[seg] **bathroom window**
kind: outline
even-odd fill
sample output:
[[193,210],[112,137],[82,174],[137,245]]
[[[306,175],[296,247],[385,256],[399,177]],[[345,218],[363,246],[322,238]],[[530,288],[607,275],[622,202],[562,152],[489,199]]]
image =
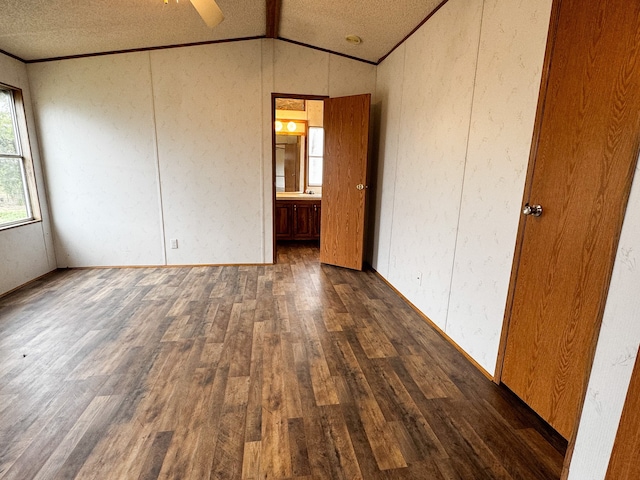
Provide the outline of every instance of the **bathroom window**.
[[321,127],[309,127],[308,130],[309,139],[308,162],[308,187],[322,187],[323,156],[324,154],[324,129]]
[[26,126],[22,104],[21,91],[0,85],[0,229],[36,220],[36,214],[34,213],[35,185],[32,166],[26,142]]

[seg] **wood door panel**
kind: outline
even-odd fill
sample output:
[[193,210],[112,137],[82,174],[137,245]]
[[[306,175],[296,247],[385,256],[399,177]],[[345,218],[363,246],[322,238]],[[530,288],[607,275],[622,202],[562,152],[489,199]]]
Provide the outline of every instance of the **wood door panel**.
[[640,448],[640,351],[636,360],[624,407],[606,476],[606,480],[636,480],[640,478],[640,462],[638,455]]
[[296,238],[302,239],[309,238],[309,239],[313,238],[313,231],[312,227],[313,217],[313,204],[306,202],[304,203],[299,203],[294,205],[294,234]]
[[594,344],[599,328],[616,249],[638,153],[640,133],[640,3],[623,0],[593,1],[563,0],[561,4],[533,175],[529,203],[543,205],[542,217],[526,217],[501,380],[566,438],[571,435],[582,402]]
[[357,190],[356,185],[367,185],[368,146],[369,132],[370,94],[356,96],[326,99],[324,105],[325,143],[323,178],[323,207],[321,213],[321,229],[320,262],[361,270],[363,265],[366,199],[367,193],[366,189]]
[[275,211],[275,228],[276,238],[283,239],[287,239],[291,237],[293,232],[292,205],[282,202],[276,202]]

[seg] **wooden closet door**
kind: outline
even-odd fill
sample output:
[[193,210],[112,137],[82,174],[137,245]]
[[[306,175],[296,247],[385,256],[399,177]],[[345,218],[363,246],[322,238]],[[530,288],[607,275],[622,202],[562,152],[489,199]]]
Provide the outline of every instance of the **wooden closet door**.
[[554,11],[558,12],[556,27],[549,34],[554,35],[546,95],[538,115],[538,142],[532,157],[534,164],[528,203],[542,205],[542,216],[525,216],[507,337],[501,380],[567,439],[571,436],[582,402],[605,301],[617,245],[639,149],[640,127],[640,2],[625,0],[561,0]]

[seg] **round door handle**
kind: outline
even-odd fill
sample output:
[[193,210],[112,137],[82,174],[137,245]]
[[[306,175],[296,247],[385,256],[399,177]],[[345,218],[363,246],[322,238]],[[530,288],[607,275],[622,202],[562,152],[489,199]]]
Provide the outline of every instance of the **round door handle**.
[[531,205],[528,203],[526,203],[523,209],[523,214],[526,215],[530,216],[539,217],[542,215],[543,209],[541,205]]
[[362,184],[358,184],[357,186],[356,184],[356,189],[359,190],[363,190],[368,187]]

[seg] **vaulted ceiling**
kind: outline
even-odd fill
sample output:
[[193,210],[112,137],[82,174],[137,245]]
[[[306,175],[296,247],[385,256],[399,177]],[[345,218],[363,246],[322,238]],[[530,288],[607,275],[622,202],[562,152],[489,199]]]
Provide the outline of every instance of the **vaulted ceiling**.
[[[368,62],[377,63],[439,7],[444,0],[216,0],[225,17],[224,21],[212,29],[206,26],[189,0],[136,0],[3,0],[0,18],[0,50],[24,61],[33,61],[63,57],[250,38],[277,38],[357,58]],[[363,40],[359,45],[350,44],[344,39],[348,35],[356,35]]]

